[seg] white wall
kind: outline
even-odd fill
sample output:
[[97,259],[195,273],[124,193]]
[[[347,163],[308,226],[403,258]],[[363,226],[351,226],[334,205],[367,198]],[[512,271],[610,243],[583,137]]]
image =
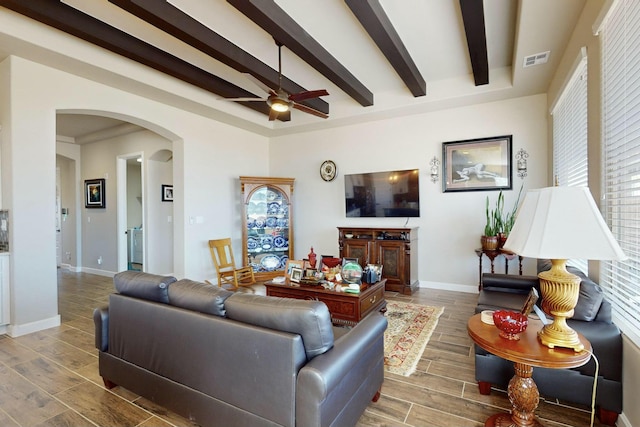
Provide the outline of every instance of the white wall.
[[[12,286],[11,292],[12,314],[10,333],[16,335],[58,324],[54,218],[56,144],[55,119],[57,111],[70,111],[100,114],[125,120],[146,127],[172,141],[175,197],[174,202],[174,271],[177,276],[200,280],[215,276],[207,245],[207,239],[231,235],[239,253],[240,229],[239,175],[269,175],[268,143],[266,138],[181,110],[16,57],[9,57],[0,65],[2,141],[2,163],[3,207],[11,210]],[[108,213],[95,209],[90,212],[91,223],[83,216],[83,239],[82,250],[88,260],[94,263],[99,254],[96,247],[104,249],[102,269],[115,269],[115,219]],[[81,180],[109,176],[106,185],[107,207],[115,202],[115,168],[108,161],[83,155]]]
[[161,198],[162,185],[173,185],[173,160],[161,161],[147,160],[147,191],[145,197],[147,209],[147,215],[145,229],[150,231],[147,237],[148,257],[147,255],[145,270],[157,274],[173,274],[173,245],[168,243],[173,241],[173,202],[163,202]]
[[[344,174],[419,168],[421,217],[409,219],[407,226],[419,228],[419,279],[423,285],[440,287],[454,285],[476,292],[478,280],[478,259],[474,252],[484,228],[486,196],[494,203],[499,193],[494,191],[443,193],[441,180],[435,184],[430,181],[429,162],[434,155],[442,161],[442,142],[513,134],[513,153],[522,148],[528,152],[529,175],[523,181],[513,172],[513,190],[505,192],[506,205],[511,207],[523,182],[525,189],[545,186],[547,170],[547,139],[546,95],[529,97],[337,128],[329,130],[272,138],[270,152],[271,176],[296,177],[294,200],[296,227],[296,258],[302,258],[312,245],[316,253],[338,254],[337,226],[374,226],[403,227],[407,218],[345,218]],[[327,158],[335,161],[338,168],[338,177],[328,184],[319,177],[319,166]],[[534,274],[532,260],[527,260],[527,271]],[[489,262],[485,258],[484,267],[488,272]],[[495,261],[501,268],[503,261]]]

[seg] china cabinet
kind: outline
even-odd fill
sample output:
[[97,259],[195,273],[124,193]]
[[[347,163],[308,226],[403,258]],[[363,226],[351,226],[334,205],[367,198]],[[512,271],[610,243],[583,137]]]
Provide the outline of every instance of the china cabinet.
[[277,276],[284,276],[284,269],[288,259],[293,257],[294,245],[292,199],[294,184],[294,178],[251,177],[241,176],[240,179],[243,203],[242,230],[243,254],[244,265],[248,264],[252,266],[257,281],[265,281]]
[[363,268],[368,264],[377,264],[382,265],[382,276],[386,281],[385,290],[394,291],[409,295],[418,287],[417,269],[418,265],[417,256],[417,238],[418,232],[417,228],[366,228],[338,227],[340,258],[357,258],[359,263]]

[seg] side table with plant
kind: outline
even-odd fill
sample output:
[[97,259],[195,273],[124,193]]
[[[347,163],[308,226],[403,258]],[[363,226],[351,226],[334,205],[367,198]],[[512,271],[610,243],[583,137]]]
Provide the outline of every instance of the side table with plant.
[[504,213],[504,195],[502,191],[499,192],[498,198],[494,209],[490,209],[489,197],[487,195],[485,208],[486,222],[484,229],[484,233],[481,237],[481,243],[483,250],[498,250],[505,242],[515,222],[516,214],[523,188],[522,185],[515,203],[510,211]]

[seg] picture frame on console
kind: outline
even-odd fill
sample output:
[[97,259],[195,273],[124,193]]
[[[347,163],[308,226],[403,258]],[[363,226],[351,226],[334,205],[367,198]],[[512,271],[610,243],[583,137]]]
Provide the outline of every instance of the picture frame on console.
[[512,147],[512,135],[447,142],[443,143],[443,192],[506,190],[512,190],[512,163],[511,159]]
[[291,279],[291,275],[292,271],[294,268],[299,269],[302,271],[304,264],[305,263],[301,260],[288,260],[285,267],[285,276],[287,279]]
[[300,268],[292,268],[291,270],[290,281],[292,282],[299,283],[303,276],[303,270]]

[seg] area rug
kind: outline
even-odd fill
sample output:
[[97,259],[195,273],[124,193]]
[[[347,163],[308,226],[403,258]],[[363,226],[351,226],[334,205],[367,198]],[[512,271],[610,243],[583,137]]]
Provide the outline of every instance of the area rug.
[[415,370],[418,362],[431,336],[437,325],[439,316],[443,313],[445,307],[435,307],[395,301],[388,301],[386,315],[388,319],[388,327],[384,336],[384,363],[386,371],[403,376],[410,376]]

